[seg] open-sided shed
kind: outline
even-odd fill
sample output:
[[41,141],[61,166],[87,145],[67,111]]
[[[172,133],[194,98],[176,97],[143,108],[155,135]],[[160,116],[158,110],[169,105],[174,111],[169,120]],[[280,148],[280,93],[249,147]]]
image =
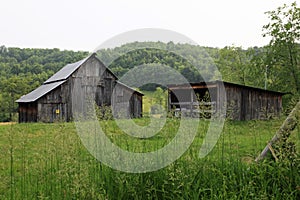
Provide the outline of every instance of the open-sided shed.
[[[282,97],[285,93],[278,92],[252,87],[232,83],[219,81],[214,81],[210,82],[204,82],[185,84],[176,84],[168,86],[168,106],[169,110],[173,109],[191,114],[208,112],[214,112],[218,106],[224,106],[226,103],[227,109],[227,117],[237,120],[265,119],[272,116],[275,117],[279,117],[282,109]],[[221,94],[221,84],[225,85],[224,86],[226,97],[226,102],[219,102],[218,100]]]

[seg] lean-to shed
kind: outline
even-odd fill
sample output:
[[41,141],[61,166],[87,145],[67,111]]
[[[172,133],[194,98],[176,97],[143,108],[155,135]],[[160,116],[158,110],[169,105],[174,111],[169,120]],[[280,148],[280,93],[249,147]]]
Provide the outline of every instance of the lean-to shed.
[[[226,115],[230,118],[236,120],[242,120],[265,119],[271,117],[279,117],[282,109],[282,97],[285,93],[273,91],[226,82],[218,81],[213,81],[211,82],[203,82],[186,84],[170,85],[168,87],[168,106],[169,110],[175,109],[175,111],[183,112],[189,114],[194,115],[212,112],[218,108],[218,106],[222,106],[226,104],[227,108]],[[221,102],[219,101],[221,93],[221,83],[224,87],[226,96],[226,102]]]
[[[72,106],[78,107],[91,100],[98,106],[111,106],[114,101],[114,105],[113,111],[116,115],[120,111],[125,112],[126,116],[131,117],[140,117],[142,114],[142,98],[143,94],[117,81],[118,78],[97,58],[95,52],[86,58],[75,63],[69,64],[64,67],[46,81],[39,87],[17,100],[19,107],[19,122],[41,122],[68,121],[73,120],[74,114],[72,108]],[[84,108],[80,110],[84,116],[89,111]],[[125,94],[130,98],[121,98]],[[74,95],[74,91],[76,91],[76,95]],[[79,105],[71,105],[75,103]],[[113,92],[114,90],[119,92]],[[123,101],[128,100],[128,102]]]

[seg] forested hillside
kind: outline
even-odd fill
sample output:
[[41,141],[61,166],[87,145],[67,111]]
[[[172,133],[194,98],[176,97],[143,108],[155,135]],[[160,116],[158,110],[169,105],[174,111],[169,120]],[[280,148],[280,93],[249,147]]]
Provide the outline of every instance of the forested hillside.
[[[139,43],[135,42],[112,49],[103,49],[97,52],[100,59],[119,77],[120,77],[133,67],[145,64],[150,64],[149,66],[157,64],[163,64],[174,68],[192,82],[203,81],[201,74],[210,80],[221,79],[214,70],[211,70],[212,66],[216,66],[220,72],[224,81],[264,88],[271,90],[286,92],[297,94],[296,86],[292,79],[288,78],[289,71],[284,67],[277,63],[270,64],[269,47],[243,49],[235,46],[227,47],[221,49],[215,48],[196,46],[188,44],[180,44],[156,42],[147,42]],[[9,48],[2,46],[0,48],[0,121],[8,121],[12,120],[14,115],[17,111],[17,106],[15,100],[39,86],[48,78],[68,63],[75,62],[87,56],[88,52],[61,51],[58,49],[31,49]],[[148,85],[141,89],[154,90],[156,86]],[[199,70],[195,70],[196,65]],[[291,98],[287,95],[286,99]]]
[[[253,67],[254,63],[252,61],[255,53],[257,55],[262,54],[264,48],[253,48],[246,50],[239,47],[226,47],[222,49],[197,46],[186,44],[175,44],[172,42],[167,43],[157,42],[146,42],[138,43],[136,42],[113,49],[108,49],[97,51],[100,58],[116,75],[121,76],[134,67],[144,64],[155,63],[166,65],[175,69],[187,78],[191,82],[203,81],[202,76],[206,77],[206,80],[212,80],[221,79],[214,69],[218,68],[222,75],[223,80],[231,82],[259,87],[264,87],[265,80],[264,77],[265,67],[262,65]],[[273,85],[269,85],[269,89],[271,88],[276,89]],[[254,80],[253,77],[257,77]]]
[[[230,82],[278,91],[290,92],[296,95],[297,91],[294,79],[285,78],[290,75],[290,70],[284,66],[282,62],[274,62],[274,59],[269,46],[263,47],[255,47],[244,50],[240,47],[231,46],[222,48],[223,49],[197,46],[186,44],[175,44],[172,42],[167,43],[157,42],[149,42],[139,43],[135,42],[112,49],[106,49],[98,51],[98,56],[114,73],[120,77],[133,67],[148,63],[157,63],[167,65],[175,69],[185,76],[189,81],[194,82],[202,80],[199,72],[210,80],[213,80],[221,78],[212,70],[215,65],[222,75],[222,80]],[[196,65],[199,70],[194,70]]]

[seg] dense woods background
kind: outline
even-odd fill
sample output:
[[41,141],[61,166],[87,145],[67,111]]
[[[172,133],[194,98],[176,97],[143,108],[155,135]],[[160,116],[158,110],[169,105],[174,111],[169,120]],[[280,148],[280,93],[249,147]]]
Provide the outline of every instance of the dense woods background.
[[[188,81],[193,82],[203,81],[203,76],[208,81],[219,79],[225,81],[277,91],[286,92],[283,103],[287,112],[291,109],[300,96],[300,9],[295,2],[290,5],[285,4],[275,10],[264,13],[269,17],[270,22],[263,26],[263,36],[271,38],[269,45],[262,47],[254,47],[246,49],[235,46],[229,46],[222,48],[203,47],[187,44],[180,44],[156,42],[136,42],[127,44],[111,49],[102,49],[97,52],[100,59],[105,64],[119,77],[123,75],[132,68],[137,66],[147,64],[149,70],[154,65],[166,65],[171,67],[181,73]],[[69,63],[75,62],[87,56],[89,52],[62,51],[58,49],[24,49],[0,46],[0,121],[12,121],[17,110],[17,105],[15,102],[19,97],[31,91],[40,85],[47,79],[65,65]],[[153,84],[149,84],[139,88],[145,90],[155,90],[158,85]],[[216,72],[216,67],[222,76]]]

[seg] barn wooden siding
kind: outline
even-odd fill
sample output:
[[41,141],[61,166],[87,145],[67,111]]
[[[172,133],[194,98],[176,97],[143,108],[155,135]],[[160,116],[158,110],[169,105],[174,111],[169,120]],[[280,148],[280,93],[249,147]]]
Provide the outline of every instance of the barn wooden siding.
[[[96,105],[101,106],[111,106],[111,99],[113,88],[117,78],[100,62],[95,58],[90,59],[79,68],[70,78],[70,86],[71,92],[69,96],[73,99],[68,101],[76,105],[70,105],[70,109],[73,106],[77,112],[84,116],[88,115],[89,111],[89,105],[92,105],[91,101],[96,103]],[[69,111],[72,112],[72,109]]]
[[[44,122],[69,121],[73,119],[74,115],[72,108],[76,108],[76,112],[80,112],[83,116],[89,114],[89,110],[88,106],[90,101],[94,102],[99,106],[111,106],[112,101],[118,97],[113,97],[113,89],[117,82],[117,77],[93,54],[82,61],[67,65],[57,73],[44,82],[44,84],[32,92],[22,97],[17,101],[19,104],[19,122],[34,122],[39,121]],[[138,117],[142,115],[142,94],[123,84],[117,90],[127,95],[130,90],[132,95],[129,98],[129,102],[119,102],[115,112],[127,111],[127,116]]]
[[279,117],[282,109],[282,97],[284,94],[282,93],[255,88],[242,86],[236,84],[224,83],[226,89],[227,105],[227,115],[231,118],[237,120],[265,119],[272,117]]
[[[168,105],[169,110],[175,109],[193,114],[200,112],[212,112],[225,104],[227,107],[227,117],[236,120],[266,119],[270,117],[279,117],[282,109],[282,97],[285,93],[270,91],[252,87],[245,86],[227,82],[216,81],[212,82],[191,83],[188,85],[169,85],[168,92],[169,96]],[[226,102],[221,102],[220,99],[225,99],[221,95],[221,84],[224,84],[226,96]],[[205,94],[209,93],[208,99]]]
[[143,94],[131,88],[130,88],[119,82],[118,81],[114,89],[113,95],[113,100],[112,105],[113,103],[112,109],[113,107],[113,113],[115,117],[127,117],[129,118],[142,117],[142,98]]
[[40,98],[37,102],[37,121],[42,122],[47,122],[66,121],[70,121],[71,117],[69,103],[69,90],[70,92],[69,86],[69,82],[67,81],[46,95]]

